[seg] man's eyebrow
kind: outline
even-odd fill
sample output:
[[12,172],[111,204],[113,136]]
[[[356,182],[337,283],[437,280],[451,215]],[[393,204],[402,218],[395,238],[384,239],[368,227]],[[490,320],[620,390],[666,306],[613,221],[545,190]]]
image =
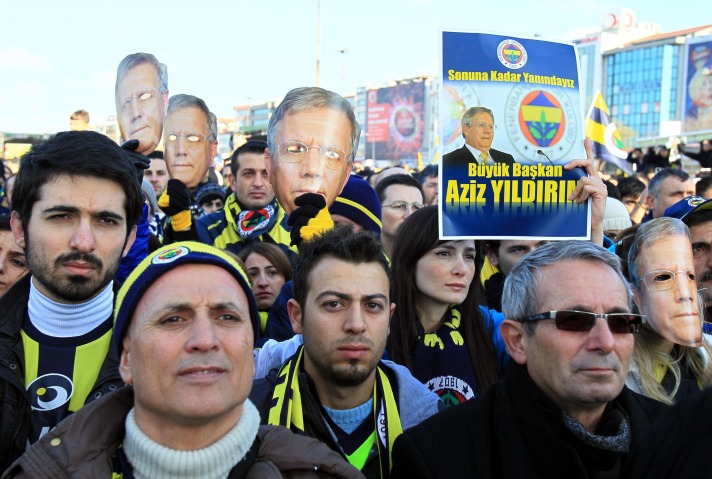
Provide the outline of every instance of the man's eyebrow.
[[92,216],[97,217],[107,217],[115,219],[119,221],[123,221],[124,220],[124,216],[113,211],[107,210],[101,210],[103,211],[96,212],[92,214]]
[[[574,311],[593,312],[590,307],[584,305],[578,304],[580,305],[576,305],[569,307],[563,308],[559,308],[559,310],[569,311],[573,310]],[[605,314],[620,313],[624,313],[628,314],[631,313],[630,309],[626,307],[620,306],[615,306],[605,311]]]
[[[172,302],[164,305],[154,311],[154,314],[159,315],[175,312],[190,311],[194,309],[194,305],[189,302]],[[209,304],[210,311],[221,310],[233,310],[243,312],[243,311],[238,304],[231,301],[221,301]]]
[[350,300],[352,299],[351,295],[341,292],[333,290],[327,290],[318,294],[316,297],[317,300],[329,296],[334,296],[340,299],[346,300]]
[[43,213],[64,212],[75,213],[79,211],[80,210],[76,207],[68,205],[55,205],[46,208],[42,210],[42,214]]
[[361,298],[363,302],[363,300],[367,301],[379,299],[386,301],[388,301],[388,297],[384,294],[380,293],[373,293],[375,294],[363,295]]
[[[49,207],[42,210],[42,213],[79,213],[80,211],[78,207],[67,205],[55,205]],[[118,220],[124,220],[124,216],[114,211],[108,210],[102,210],[100,211],[92,212],[92,217],[109,217]]]
[[[353,300],[353,296],[349,294],[337,291],[332,290],[322,291],[319,295],[315,296],[317,300],[326,297],[330,296],[334,296],[340,299],[345,300]],[[367,294],[361,295],[359,299],[362,301],[374,300],[377,299],[388,300],[387,294],[379,293],[375,293],[371,294]]]

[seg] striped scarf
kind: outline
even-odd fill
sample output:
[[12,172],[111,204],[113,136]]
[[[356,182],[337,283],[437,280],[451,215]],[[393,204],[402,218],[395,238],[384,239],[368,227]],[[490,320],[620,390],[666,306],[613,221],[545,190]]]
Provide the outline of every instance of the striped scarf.
[[[395,440],[402,432],[402,427],[395,397],[389,380],[383,369],[383,365],[379,362],[374,387],[373,398],[374,412],[373,410],[374,427],[378,438],[377,442],[381,477],[386,478],[390,476],[392,447]],[[301,345],[297,352],[283,365],[278,374],[278,381],[273,394],[271,406],[268,417],[268,425],[279,425],[305,433],[303,410],[298,376],[301,370],[304,349]]]

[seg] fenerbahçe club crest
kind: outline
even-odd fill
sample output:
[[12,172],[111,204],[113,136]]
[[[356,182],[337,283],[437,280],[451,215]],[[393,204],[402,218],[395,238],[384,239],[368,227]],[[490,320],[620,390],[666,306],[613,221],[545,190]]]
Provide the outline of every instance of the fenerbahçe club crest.
[[543,87],[539,85],[519,84],[512,89],[506,101],[505,112],[505,127],[511,143],[523,160],[547,163],[546,159],[536,152],[541,149],[554,163],[560,163],[563,158],[568,161],[572,149],[580,136],[575,118],[575,109],[564,88],[558,87]]
[[497,55],[501,63],[506,67],[512,69],[521,69],[527,62],[527,52],[523,45],[512,39],[508,39],[501,42],[498,46],[497,51]]

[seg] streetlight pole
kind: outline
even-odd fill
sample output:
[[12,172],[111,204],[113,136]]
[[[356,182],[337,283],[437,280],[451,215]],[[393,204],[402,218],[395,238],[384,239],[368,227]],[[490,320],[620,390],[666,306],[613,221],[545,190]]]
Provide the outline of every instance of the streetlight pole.
[[316,72],[316,86],[319,87],[320,85],[320,63],[321,41],[320,13],[321,12],[320,5],[320,0],[317,0],[317,5],[318,9],[317,16],[317,49]]

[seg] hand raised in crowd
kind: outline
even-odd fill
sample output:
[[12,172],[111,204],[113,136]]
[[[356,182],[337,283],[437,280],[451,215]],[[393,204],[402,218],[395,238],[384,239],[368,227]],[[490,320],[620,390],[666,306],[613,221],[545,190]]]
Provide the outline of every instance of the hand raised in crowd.
[[172,226],[174,231],[184,231],[189,229],[192,223],[192,219],[190,209],[191,200],[189,191],[184,183],[177,179],[169,179],[165,190],[158,201],[158,205],[171,219]]
[[587,159],[573,160],[564,165],[565,170],[570,170],[577,167],[584,168],[588,176],[584,176],[580,178],[573,192],[569,195],[568,199],[578,203],[582,203],[591,198],[591,241],[597,244],[603,245],[603,221],[605,213],[606,201],[608,194],[607,188],[600,177],[594,165],[594,156],[591,141],[587,138],[584,142]]
[[288,219],[288,224],[291,228],[291,245],[299,245],[303,241],[309,241],[317,234],[330,229],[334,228],[334,223],[329,213],[324,197],[315,193],[305,193],[295,199],[295,205],[299,207],[290,213]]
[[132,139],[125,142],[120,146],[129,159],[136,170],[137,178],[138,176],[139,186],[142,183],[144,175],[144,170],[150,168],[151,160],[147,157],[141,154],[136,151],[139,145],[139,140]]

